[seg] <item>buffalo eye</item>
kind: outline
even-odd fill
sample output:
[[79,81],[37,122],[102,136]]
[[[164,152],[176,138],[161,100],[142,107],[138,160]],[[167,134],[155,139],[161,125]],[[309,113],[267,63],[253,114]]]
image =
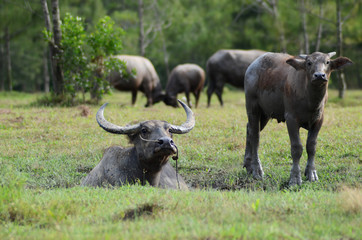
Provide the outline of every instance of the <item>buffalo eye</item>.
[[310,62],[309,60],[307,63],[308,66],[311,66],[312,64],[311,60]]
[[141,130],[141,134],[144,135],[145,135],[149,132],[148,131],[146,128],[142,128]]
[[330,62],[329,59],[326,63],[327,65],[331,63]]

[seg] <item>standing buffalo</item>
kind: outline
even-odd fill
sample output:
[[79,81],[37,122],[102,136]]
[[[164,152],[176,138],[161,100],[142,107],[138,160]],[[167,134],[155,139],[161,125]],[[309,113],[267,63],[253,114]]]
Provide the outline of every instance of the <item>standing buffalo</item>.
[[299,129],[302,127],[309,131],[306,146],[308,159],[305,171],[305,175],[309,181],[317,181],[318,177],[315,167],[314,161],[316,149],[317,135],[322,125],[324,113],[324,108],[327,98],[328,81],[332,71],[340,69],[346,65],[352,64],[351,60],[345,57],[339,57],[333,60],[331,58],[336,52],[327,54],[316,52],[309,55],[301,55],[300,58],[293,57],[287,54],[275,53],[266,53],[255,60],[248,68],[245,75],[245,87],[246,107],[248,118],[246,144],[244,166],[249,174],[253,174],[254,177],[258,179],[263,177],[263,171],[258,155],[259,140],[260,132],[265,126],[270,118],[275,118],[279,122],[286,122],[291,144],[291,153],[293,161],[293,165],[291,171],[289,184],[293,185],[302,183],[299,162],[303,151],[303,147],[299,135]]
[[197,108],[200,95],[204,85],[205,77],[205,73],[202,68],[195,64],[183,64],[175,67],[172,71],[169,78],[166,88],[166,94],[164,100],[165,104],[170,106],[177,107],[177,94],[180,93],[185,92],[187,100],[188,106],[192,107],[189,96],[190,91],[194,94],[196,101],[195,107]]
[[259,56],[265,53],[264,51],[256,50],[219,50],[210,57],[207,62],[207,72],[209,79],[209,84],[207,92],[208,98],[208,107],[210,106],[211,96],[215,91],[221,105],[222,107],[223,105],[222,95],[224,84],[227,83],[239,88],[244,88],[244,77],[246,70],[251,63]]
[[134,105],[136,101],[137,95],[138,90],[144,93],[147,99],[146,107],[150,106],[155,103],[162,101],[163,97],[162,88],[159,78],[155,69],[151,62],[147,59],[143,57],[139,56],[123,55],[114,56],[114,57],[126,62],[126,70],[128,74],[127,78],[123,77],[120,72],[112,72],[110,76],[110,84],[116,89],[122,91],[132,91],[132,105]]
[[188,188],[181,176],[178,176],[176,170],[167,162],[170,156],[176,154],[173,159],[177,160],[178,155],[178,150],[172,138],[172,133],[177,134],[182,134],[190,132],[195,124],[195,120],[193,112],[184,103],[180,101],[187,115],[187,121],[180,126],[170,124],[164,121],[154,120],[150,121],[146,121],[136,124],[123,127],[115,125],[104,119],[103,112],[107,104],[106,102],[98,111],[96,115],[97,122],[102,128],[108,132],[116,134],[126,134],[133,146],[128,148],[123,148],[116,145],[105,150],[103,157],[99,164],[90,172],[82,182],[82,186],[101,186],[109,184],[115,186],[127,184],[132,184],[139,181],[143,186],[147,182],[152,186],[164,188],[177,188],[186,189]]

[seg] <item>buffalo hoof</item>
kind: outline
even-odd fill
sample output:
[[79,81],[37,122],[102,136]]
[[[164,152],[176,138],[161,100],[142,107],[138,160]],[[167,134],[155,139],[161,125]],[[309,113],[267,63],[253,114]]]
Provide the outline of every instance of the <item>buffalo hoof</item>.
[[259,180],[263,179],[264,173],[261,167],[261,165],[259,168],[253,169],[253,173],[251,174],[253,174],[253,178]]
[[246,168],[247,172],[247,173],[251,175],[253,172],[253,170],[251,164],[251,158],[244,158],[244,160],[243,167]]
[[297,170],[292,169],[291,172],[289,183],[290,186],[297,185],[301,185],[302,183],[301,174],[299,169]]
[[251,163],[252,173],[254,179],[258,179],[259,180],[263,178],[264,174],[261,163],[259,159],[256,160],[258,161],[254,161]]
[[318,181],[317,171],[315,169],[311,170],[307,168],[306,167],[305,174],[306,178],[307,176],[308,181],[312,182],[317,181]]
[[247,171],[248,174],[253,176],[254,179],[262,179],[264,174],[259,158],[256,162],[257,163],[252,162],[252,159],[248,157],[249,158],[244,158],[244,162],[243,167],[245,167]]

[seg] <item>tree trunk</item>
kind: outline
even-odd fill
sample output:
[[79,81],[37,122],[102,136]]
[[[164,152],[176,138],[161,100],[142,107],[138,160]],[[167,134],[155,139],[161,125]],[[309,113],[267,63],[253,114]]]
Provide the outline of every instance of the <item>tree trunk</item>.
[[48,64],[48,52],[46,48],[44,49],[43,58],[43,68],[44,84],[44,91],[45,93],[49,93],[49,88],[50,80]]
[[[56,85],[55,80],[55,70],[54,72],[56,62],[54,61],[53,60],[53,51],[54,53],[53,46],[53,40],[54,42],[53,38],[49,43],[49,48],[48,57],[51,61],[50,63],[52,80],[53,82],[53,87]],[[41,0],[41,2],[43,10],[44,17],[46,29],[49,32],[51,32],[51,28],[50,15],[48,10],[47,1],[45,0]]]
[[276,27],[279,35],[280,41],[280,50],[285,53],[287,51],[286,46],[285,36],[283,26],[281,21],[280,18],[277,6],[277,0],[270,0],[270,3],[272,7],[272,10],[275,20]]
[[316,45],[315,52],[320,51],[320,45],[322,36],[323,28],[322,20],[324,13],[322,4],[322,0],[319,0],[319,8],[320,6],[319,15],[319,23],[317,36]]
[[159,9],[157,0],[154,0],[155,6],[155,15],[157,22],[157,29],[159,30],[162,43],[162,48],[164,56],[164,62],[166,70],[167,80],[170,74],[169,65],[169,54],[168,56],[166,41],[163,32],[163,26],[162,22],[160,18],[161,14]]
[[55,61],[55,68],[53,68],[53,72],[55,69],[55,91],[56,95],[63,95],[64,89],[64,80],[63,73],[59,57],[61,56],[61,40],[62,36],[60,26],[60,21],[59,4],[58,0],[52,0],[52,20],[53,26],[54,46],[53,57],[53,61]]
[[[341,9],[340,0],[336,0],[336,5],[337,21],[336,26],[337,24],[337,56],[342,56],[343,54],[343,43],[342,26]],[[339,98],[343,98],[344,96],[345,91],[347,87],[347,86],[344,75],[342,70],[341,70],[337,72],[338,83],[339,93]]]
[[166,42],[164,37],[163,32],[161,32],[162,40],[163,49],[164,57],[164,61],[166,70],[167,78],[168,79],[170,74],[169,65],[169,55],[168,57]]
[[4,80],[5,78],[3,74],[5,71],[4,65],[5,61],[4,56],[3,58],[4,54],[4,49],[2,44],[0,44],[0,91],[4,91],[5,89],[5,80]]
[[143,18],[143,0],[138,0],[138,8],[139,26],[139,43],[140,55],[143,56],[145,55],[144,33]]
[[306,17],[305,4],[304,0],[301,0],[300,3],[300,8],[302,20],[303,35],[304,41],[304,48],[305,54],[309,54],[309,39],[307,29],[307,22]]
[[[53,33],[53,37],[49,42],[49,56],[51,60],[51,68],[53,84],[54,91],[56,95],[58,95],[62,94],[63,90],[61,89],[63,86],[63,74],[61,69],[60,64],[57,58],[57,53],[59,52],[59,48],[57,51],[55,42],[54,37],[55,34]],[[46,0],[41,0],[46,28],[48,32],[52,32],[51,25],[50,16],[48,9],[47,2]],[[53,11],[58,12],[58,18],[59,16],[59,10],[53,9],[57,7],[57,3],[52,4],[53,10]],[[58,30],[59,28],[59,21],[55,21],[58,26]],[[53,22],[56,17],[53,13]],[[56,40],[59,41],[59,39]]]
[[5,44],[6,58],[6,62],[7,76],[6,78],[8,83],[9,89],[9,91],[12,91],[12,70],[11,61],[10,44],[10,36],[8,27],[6,25],[5,30]]

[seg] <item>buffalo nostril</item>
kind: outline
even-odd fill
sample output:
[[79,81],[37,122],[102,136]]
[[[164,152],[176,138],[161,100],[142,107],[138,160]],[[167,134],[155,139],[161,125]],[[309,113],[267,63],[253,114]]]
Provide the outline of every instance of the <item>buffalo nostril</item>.
[[172,139],[168,137],[163,137],[157,140],[158,145],[159,144],[162,145],[174,145],[174,143]]
[[315,79],[325,79],[326,78],[326,74],[324,73],[315,73],[314,76]]

